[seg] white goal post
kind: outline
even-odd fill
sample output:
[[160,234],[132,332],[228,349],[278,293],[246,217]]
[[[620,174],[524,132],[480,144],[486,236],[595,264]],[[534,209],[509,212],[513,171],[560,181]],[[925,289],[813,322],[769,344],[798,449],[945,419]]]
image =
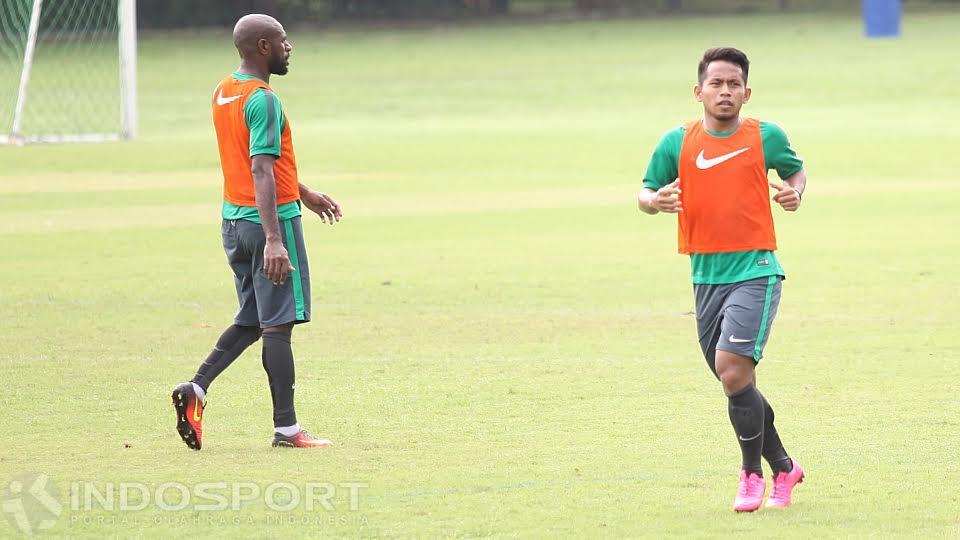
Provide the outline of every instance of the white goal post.
[[136,137],[138,123],[136,71],[137,67],[136,0],[0,0],[0,144],[13,144],[109,141]]

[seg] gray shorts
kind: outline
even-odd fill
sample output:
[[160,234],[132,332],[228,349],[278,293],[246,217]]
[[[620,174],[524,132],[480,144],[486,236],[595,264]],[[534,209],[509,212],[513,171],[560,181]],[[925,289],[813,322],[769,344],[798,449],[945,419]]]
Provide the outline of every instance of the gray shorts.
[[769,337],[772,324],[779,305],[783,278],[779,276],[768,276],[731,284],[711,285],[694,285],[696,308],[697,327],[700,345],[710,369],[716,374],[715,363],[716,350],[721,350],[752,358],[757,362],[762,358],[763,349]]
[[256,326],[264,328],[292,323],[301,323],[310,321],[310,289],[309,270],[300,216],[280,222],[280,232],[291,263],[295,269],[283,285],[276,285],[268,279],[264,272],[264,258],[265,236],[262,225],[246,220],[223,220],[222,233],[223,246],[234,275],[239,305],[239,309],[235,317],[235,324],[241,326]]

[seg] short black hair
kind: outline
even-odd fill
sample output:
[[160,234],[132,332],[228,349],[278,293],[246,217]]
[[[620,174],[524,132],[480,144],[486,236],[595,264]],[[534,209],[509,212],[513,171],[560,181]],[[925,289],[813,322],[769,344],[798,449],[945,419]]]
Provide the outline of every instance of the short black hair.
[[714,61],[726,61],[737,65],[742,69],[744,84],[746,84],[749,70],[749,61],[745,53],[738,49],[730,47],[717,47],[705,50],[703,57],[698,66],[698,81],[701,86],[703,84],[707,69],[709,64]]

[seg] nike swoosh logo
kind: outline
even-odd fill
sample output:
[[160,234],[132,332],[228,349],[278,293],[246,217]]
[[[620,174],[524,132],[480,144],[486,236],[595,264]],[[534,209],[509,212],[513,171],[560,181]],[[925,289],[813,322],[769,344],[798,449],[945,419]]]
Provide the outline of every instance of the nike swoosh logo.
[[750,441],[755,439],[759,437],[762,433],[762,432],[763,431],[759,432],[755,435],[751,437],[747,438],[745,438],[741,436],[738,437],[742,441]]
[[199,401],[199,398],[195,398],[195,404],[193,413],[193,417],[194,421],[200,421],[202,414],[202,407]]
[[232,102],[240,98],[242,95],[231,96],[225,98],[222,93],[222,90],[220,90],[216,98],[216,101],[219,106],[223,106]]
[[708,169],[726,161],[749,150],[751,147],[746,147],[714,158],[706,159],[704,156],[704,150],[700,151],[696,158],[696,166],[702,170]]
[[748,343],[753,341],[754,340],[748,339],[744,339],[736,338],[733,335],[728,338],[730,343]]

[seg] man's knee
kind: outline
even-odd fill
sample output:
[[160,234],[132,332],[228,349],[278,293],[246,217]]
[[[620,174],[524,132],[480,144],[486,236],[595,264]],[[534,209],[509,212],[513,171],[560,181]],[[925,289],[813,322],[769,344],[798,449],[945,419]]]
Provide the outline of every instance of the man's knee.
[[245,326],[233,325],[237,328],[246,334],[253,338],[254,341],[258,340],[262,336],[263,330],[258,326]]
[[281,325],[264,328],[262,331],[263,334],[278,334],[291,335],[294,324],[292,322],[287,324]]
[[732,394],[737,392],[753,382],[755,364],[751,358],[724,351],[717,350],[716,355],[716,372],[723,385],[724,389],[727,394]]
[[216,349],[225,350],[238,346],[245,348],[259,340],[261,336],[261,331],[259,327],[249,326],[243,326],[235,324],[226,329],[216,343]]

